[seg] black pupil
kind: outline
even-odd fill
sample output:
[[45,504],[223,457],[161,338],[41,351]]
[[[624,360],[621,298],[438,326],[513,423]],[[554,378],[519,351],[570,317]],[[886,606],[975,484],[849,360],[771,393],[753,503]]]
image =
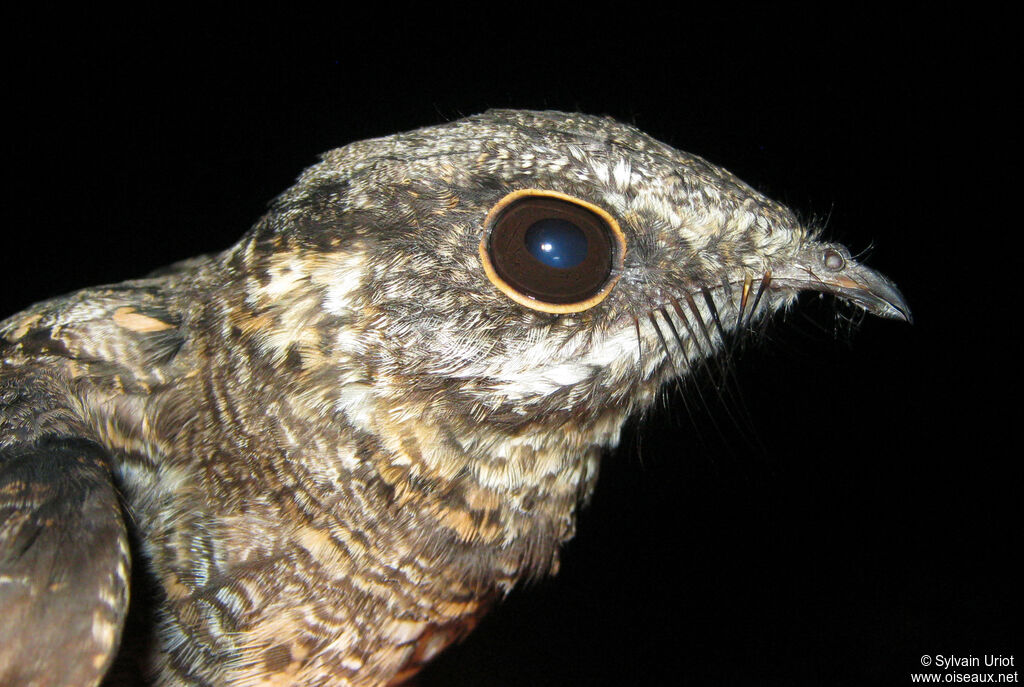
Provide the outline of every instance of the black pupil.
[[566,269],[574,267],[583,262],[587,255],[588,241],[583,231],[573,223],[562,219],[549,218],[537,221],[528,228],[524,237],[525,244],[530,253],[541,262],[551,267]]

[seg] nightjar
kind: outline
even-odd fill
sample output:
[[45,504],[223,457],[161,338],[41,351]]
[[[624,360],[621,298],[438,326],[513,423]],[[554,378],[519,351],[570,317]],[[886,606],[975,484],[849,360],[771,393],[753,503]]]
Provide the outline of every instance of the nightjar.
[[[348,145],[323,155],[237,244],[221,254],[197,257],[141,279],[88,289],[36,305],[0,323],[0,684],[93,685],[103,680],[164,685],[398,685],[464,632],[519,581],[556,571],[560,545],[573,536],[577,511],[594,489],[602,452],[616,445],[625,419],[651,404],[663,383],[683,375],[808,290],[830,293],[879,316],[911,319],[896,287],[729,173],[611,119],[555,112],[494,111],[442,125]],[[134,630],[123,634],[131,588]]]

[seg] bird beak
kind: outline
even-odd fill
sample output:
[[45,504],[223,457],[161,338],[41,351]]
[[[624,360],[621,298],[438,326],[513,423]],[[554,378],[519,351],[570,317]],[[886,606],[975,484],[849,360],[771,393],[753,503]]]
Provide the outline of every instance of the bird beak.
[[899,319],[912,324],[913,320],[911,312],[904,298],[893,282],[883,275],[847,257],[849,253],[845,248],[836,244],[814,244],[802,252],[796,260],[776,271],[772,279],[774,283],[801,289],[828,293],[853,302],[868,312],[878,316]]

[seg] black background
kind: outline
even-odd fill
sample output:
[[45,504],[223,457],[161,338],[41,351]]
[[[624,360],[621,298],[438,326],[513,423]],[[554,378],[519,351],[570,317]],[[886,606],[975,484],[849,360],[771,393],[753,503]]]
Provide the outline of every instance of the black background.
[[653,14],[636,5],[558,15],[549,8],[478,7],[479,17],[393,9],[376,16],[277,16],[251,27],[205,17],[9,17],[5,83],[5,165],[0,294],[3,315],[77,287],[135,277],[177,259],[228,247],[319,152],[359,139],[436,123],[493,107],[551,108],[612,115],[718,164],[817,222],[899,284],[914,312],[915,325],[861,318],[830,301],[810,298],[726,367],[741,393],[722,397],[711,379],[683,390],[628,430],[620,449],[605,461],[599,487],[555,578],[515,592],[466,642],[449,651],[421,676],[421,685],[718,684],[908,684],[923,655],[1021,655],[1021,476],[1017,359],[1019,197],[1005,92],[1019,90],[1019,79],[1001,73],[1017,54],[1000,28],[1006,18],[955,14],[936,5],[930,11],[778,16],[777,11]]

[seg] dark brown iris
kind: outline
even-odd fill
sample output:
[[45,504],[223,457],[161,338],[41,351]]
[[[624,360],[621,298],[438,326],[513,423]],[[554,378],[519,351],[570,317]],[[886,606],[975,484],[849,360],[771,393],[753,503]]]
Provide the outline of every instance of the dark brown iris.
[[488,252],[496,274],[512,288],[527,297],[554,304],[569,304],[585,301],[604,289],[611,275],[615,257],[616,244],[611,229],[602,217],[581,205],[554,197],[538,196],[521,198],[505,207],[495,218],[490,228]]

